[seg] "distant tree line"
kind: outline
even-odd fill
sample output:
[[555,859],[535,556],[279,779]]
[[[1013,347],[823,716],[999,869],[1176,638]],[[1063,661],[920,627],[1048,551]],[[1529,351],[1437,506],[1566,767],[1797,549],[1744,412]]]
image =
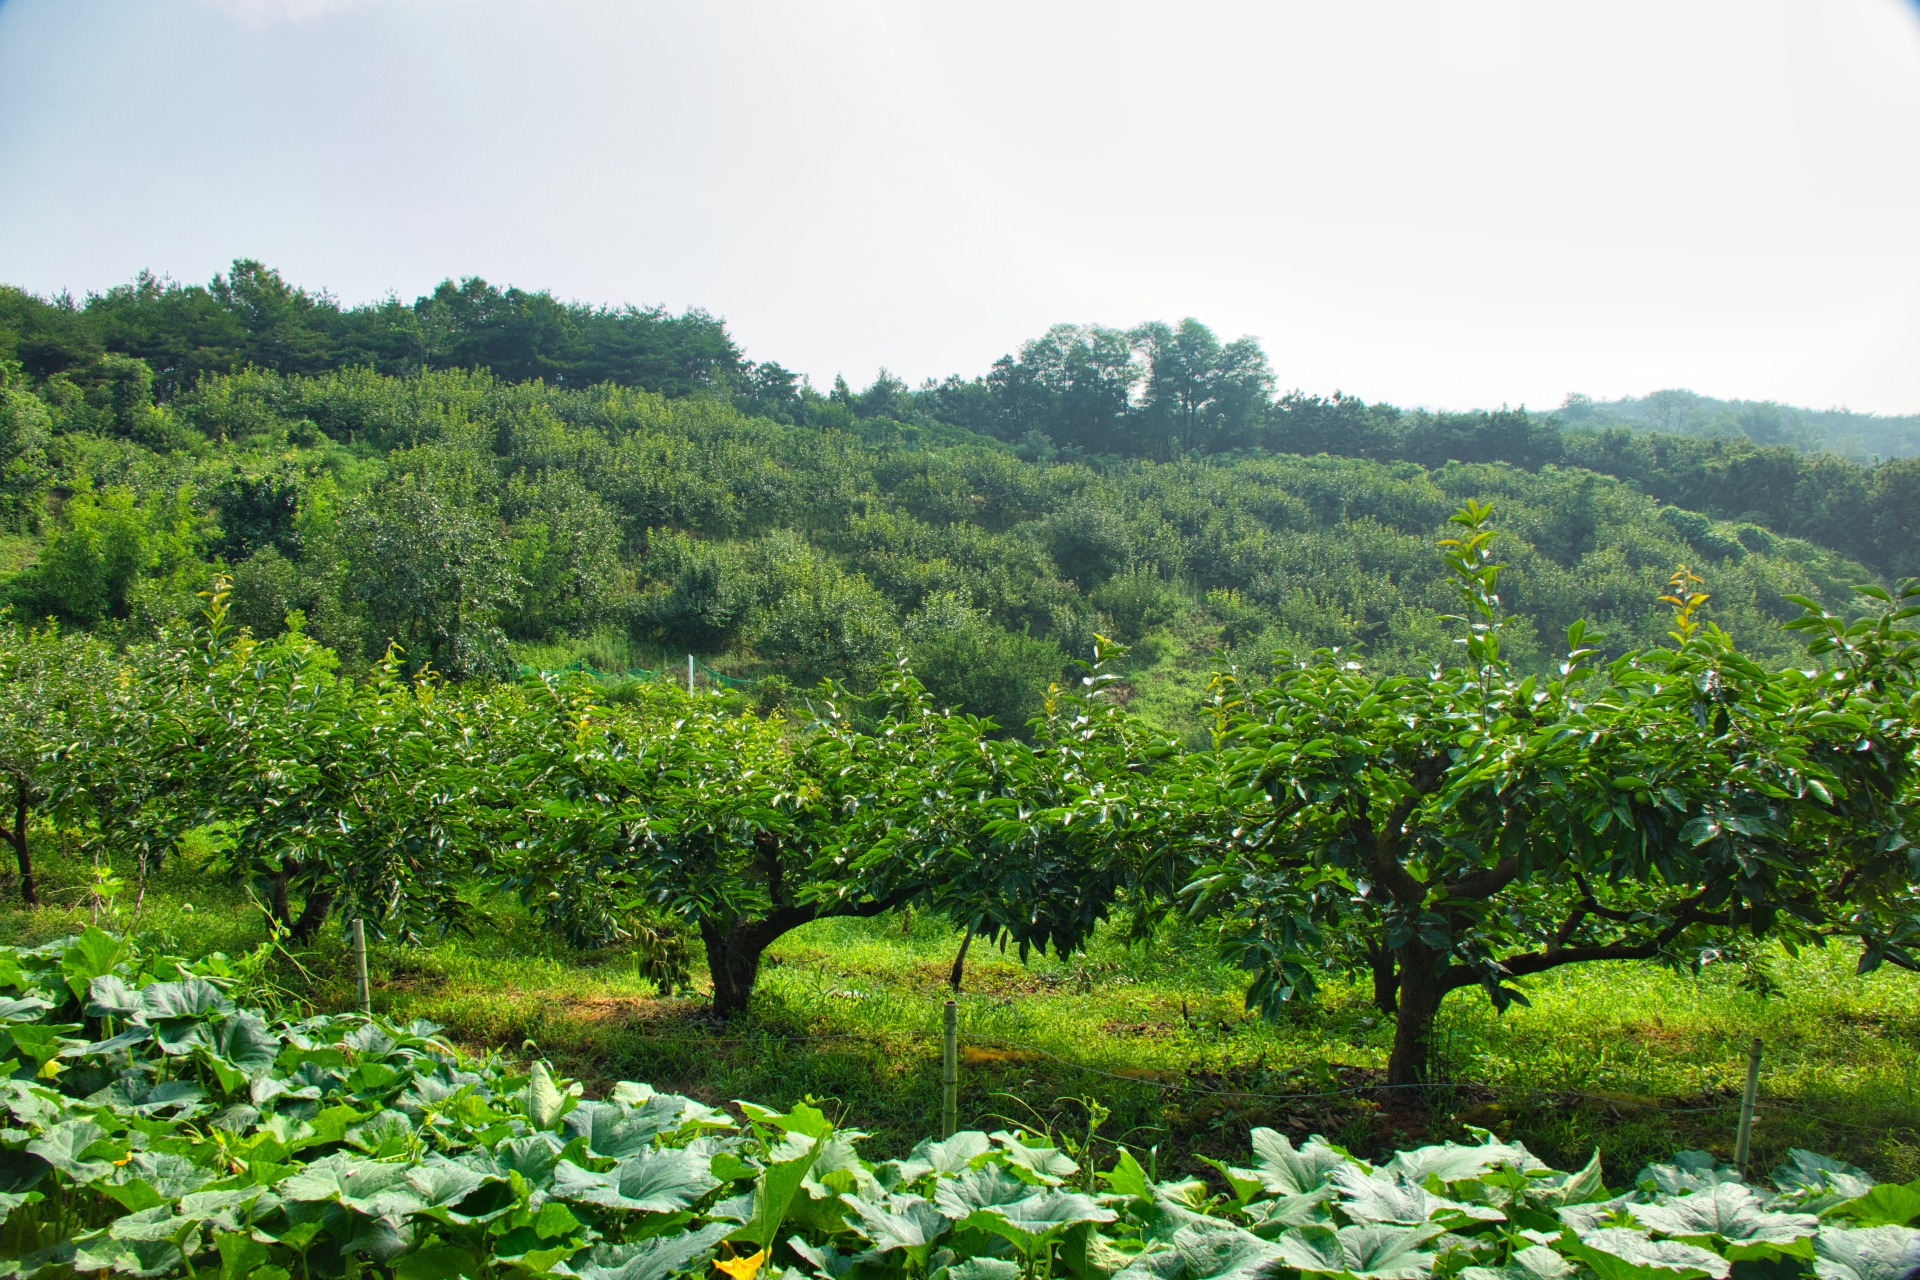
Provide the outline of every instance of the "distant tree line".
[[674,317],[663,308],[601,307],[559,302],[550,293],[498,288],[476,277],[443,284],[409,305],[394,296],[356,308],[288,284],[277,271],[243,258],[205,286],[185,285],[144,273],[133,282],[77,302],[66,294],[48,300],[0,286],[0,359],[16,360],[33,379],[64,378],[89,391],[125,373],[115,356],[141,359],[150,371],[154,393],[164,402],[207,375],[253,368],[289,373],[313,373],[359,366],[395,375],[425,369],[488,368],[505,380],[541,379],[560,387],[610,382],[678,395],[713,386],[742,371],[741,355],[719,320],[695,309]]

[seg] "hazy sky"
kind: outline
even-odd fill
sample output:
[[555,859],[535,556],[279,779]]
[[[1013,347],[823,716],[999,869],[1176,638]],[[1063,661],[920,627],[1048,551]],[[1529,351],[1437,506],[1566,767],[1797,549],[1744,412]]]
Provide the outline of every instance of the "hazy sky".
[[470,274],[590,301],[699,305],[723,316],[750,356],[862,386],[881,364],[910,379],[976,371],[1054,322],[1202,318],[1224,337],[1261,337],[1283,386],[1448,407],[1557,404],[1570,389],[1608,397],[1682,385],[1709,394],[1888,412],[1920,412],[1920,19],[1898,0],[1410,3],[676,3],[546,0],[0,0],[0,280],[39,291],[104,289],[146,268],[194,282],[247,255],[353,303]]

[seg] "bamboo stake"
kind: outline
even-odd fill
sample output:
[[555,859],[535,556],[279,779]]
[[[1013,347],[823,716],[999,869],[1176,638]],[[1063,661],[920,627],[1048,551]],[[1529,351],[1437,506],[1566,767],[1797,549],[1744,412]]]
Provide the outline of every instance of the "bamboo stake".
[[958,1096],[957,1025],[957,1003],[950,996],[944,1007],[941,1133],[943,1140],[952,1136],[957,1130]]
[[357,917],[352,921],[353,947],[356,966],[359,1001],[364,1014],[372,1015],[366,944],[363,919]]
[[1754,1115],[1762,1050],[1762,1040],[1755,1036],[1750,1047],[1747,1073],[1740,1112],[1737,1142],[1736,1167],[1744,1177],[1749,1157],[1751,1131]]

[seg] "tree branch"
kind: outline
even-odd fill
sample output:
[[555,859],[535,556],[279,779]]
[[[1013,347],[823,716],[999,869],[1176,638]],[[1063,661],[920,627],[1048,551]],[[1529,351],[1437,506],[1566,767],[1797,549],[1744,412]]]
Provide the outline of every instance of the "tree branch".
[[1405,838],[1405,824],[1424,797],[1437,788],[1445,773],[1447,761],[1444,755],[1426,757],[1414,766],[1411,778],[1411,792],[1396,803],[1382,826],[1376,829],[1370,820],[1368,803],[1363,800],[1358,819],[1361,833],[1373,842],[1373,875],[1398,905],[1415,910],[1424,902],[1428,887],[1411,875],[1399,861],[1399,854]]
[[1485,900],[1507,886],[1518,876],[1520,865],[1519,858],[1508,856],[1493,867],[1470,873],[1443,885],[1447,897],[1474,900]]
[[[1619,943],[1586,947],[1548,946],[1546,950],[1507,957],[1498,963],[1506,975],[1516,977],[1540,973],[1565,965],[1599,961],[1652,959],[1692,924],[1720,922],[1725,913],[1701,913],[1699,909],[1709,890],[1703,889],[1679,904],[1671,921],[1650,939],[1640,943]],[[1478,983],[1480,976],[1468,966],[1456,965],[1450,967],[1444,979],[1449,990]]]

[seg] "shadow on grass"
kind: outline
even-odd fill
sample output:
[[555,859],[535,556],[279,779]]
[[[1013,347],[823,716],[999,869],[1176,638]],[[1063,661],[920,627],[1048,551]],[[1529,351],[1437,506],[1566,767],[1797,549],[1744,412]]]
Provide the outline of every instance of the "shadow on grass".
[[[1091,1109],[1106,1109],[1100,1138],[1159,1153],[1161,1168],[1208,1175],[1199,1157],[1243,1159],[1250,1127],[1264,1124],[1299,1139],[1317,1132],[1367,1157],[1426,1142],[1464,1138],[1469,1125],[1521,1140],[1555,1167],[1578,1167],[1598,1147],[1611,1185],[1622,1186],[1642,1164],[1688,1146],[1732,1154],[1744,1046],[1756,1034],[1769,1046],[1754,1162],[1765,1169],[1796,1145],[1830,1153],[1902,1182],[1920,1174],[1920,985],[1909,974],[1853,978],[1838,952],[1776,960],[1762,996],[1732,970],[1685,977],[1641,967],[1564,972],[1525,984],[1533,1006],[1500,1016],[1462,992],[1443,1009],[1439,1057],[1445,1086],[1418,1096],[1381,1087],[1391,1031],[1357,985],[1332,976],[1323,999],[1270,1026],[1241,1008],[1241,975],[1217,963],[1204,933],[1174,930],[1144,950],[1101,935],[1086,956],[1019,958],[975,948],[961,1001],[963,1126],[1044,1125],[1084,1138]],[[940,1065],[938,1026],[955,935],[943,922],[904,914],[872,921],[826,921],[789,935],[773,950],[751,1013],[728,1024],[712,1020],[702,998],[661,998],[622,949],[574,952],[546,933],[515,903],[474,891],[474,931],[413,946],[377,941],[370,956],[376,1009],[399,1019],[430,1018],[471,1052],[545,1057],[597,1095],[619,1079],[644,1080],[721,1106],[741,1097],[783,1106],[810,1095],[892,1155],[938,1127]],[[127,897],[99,917],[103,927],[155,935],[184,954],[247,951],[267,938],[264,920],[240,893],[172,863],[151,880],[137,910]],[[264,996],[290,1014],[351,1008],[355,987],[338,926],[276,958]],[[0,942],[32,943],[76,931],[94,918],[90,865],[43,855],[50,908],[0,910]]]

